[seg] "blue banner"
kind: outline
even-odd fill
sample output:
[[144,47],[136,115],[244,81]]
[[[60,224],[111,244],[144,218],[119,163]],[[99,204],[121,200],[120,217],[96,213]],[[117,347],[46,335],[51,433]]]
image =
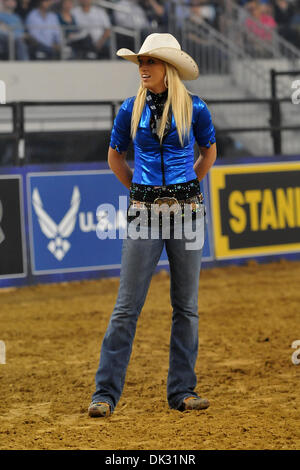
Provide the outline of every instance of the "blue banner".
[[[20,181],[20,214],[8,209],[4,197],[0,198],[2,202],[2,217],[0,226],[6,237],[6,243],[13,242],[13,236],[9,234],[9,220],[14,226],[13,234],[19,233],[17,227],[21,222],[22,234],[22,258],[16,250],[14,254],[17,262],[22,265],[8,271],[4,265],[4,256],[0,259],[3,273],[0,277],[0,287],[28,285],[40,282],[57,282],[119,275],[120,270],[122,243],[126,233],[126,218],[129,199],[129,190],[124,187],[108,167],[106,162],[98,163],[74,164],[36,165],[29,166],[0,168],[1,180],[15,180]],[[203,252],[203,266],[214,261],[209,198],[206,178],[201,188],[204,195],[207,216],[206,236]],[[169,265],[165,248],[158,263],[158,269]],[[98,237],[107,229],[111,230],[108,238]],[[0,245],[5,252],[4,240]],[[7,251],[10,261],[12,251]],[[10,219],[6,218],[10,213]],[[15,201],[19,200],[16,196]]]
[[[121,240],[118,233],[124,226],[126,219],[126,207],[128,192],[110,170],[93,170],[95,171],[32,173],[27,174],[28,183],[29,230],[31,251],[32,274],[108,269],[120,267]],[[112,204],[116,209],[116,219],[106,222],[114,224],[116,229],[116,239],[100,240],[97,236],[97,227],[100,221],[97,217],[97,208],[102,204]],[[121,195],[126,202],[119,208],[119,199]]]
[[[126,220],[129,193],[110,170],[94,170],[87,171],[27,173],[27,182],[29,217],[29,228],[32,271],[33,275],[42,274],[96,270],[120,268],[122,240],[125,236]],[[110,238],[100,239],[98,233],[109,228]],[[210,249],[209,236],[204,249],[204,257],[210,257]],[[168,264],[166,251],[164,249],[159,264]],[[113,207],[114,211],[105,211],[105,204]]]

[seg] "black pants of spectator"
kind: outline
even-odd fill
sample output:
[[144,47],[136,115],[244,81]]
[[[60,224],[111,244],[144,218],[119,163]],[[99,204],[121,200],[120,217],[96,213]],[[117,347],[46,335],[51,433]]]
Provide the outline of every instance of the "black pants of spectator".
[[69,41],[67,42],[68,46],[70,46],[72,50],[72,54],[71,59],[83,60],[87,59],[89,54],[92,53],[96,55],[95,47],[91,38],[89,35],[88,35],[83,38],[78,39],[73,41]]
[[77,40],[71,41],[67,44],[72,48],[72,55],[71,59],[83,60],[102,59],[109,59],[110,55],[109,42],[107,41],[103,46],[100,51],[96,47],[93,42],[91,36],[88,35],[83,38]]
[[100,51],[98,49],[97,54],[97,58],[100,59],[105,60],[109,60],[110,58],[110,51],[109,42],[106,42],[102,47]]
[[30,45],[29,49],[30,53],[30,58],[33,60],[57,60],[61,57],[59,57],[59,52],[55,51],[52,47],[37,42],[35,43]]

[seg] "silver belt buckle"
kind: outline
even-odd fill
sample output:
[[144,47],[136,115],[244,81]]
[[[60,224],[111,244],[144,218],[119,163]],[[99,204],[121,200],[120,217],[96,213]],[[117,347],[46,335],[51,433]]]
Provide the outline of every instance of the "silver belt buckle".
[[[175,197],[159,197],[155,199],[153,203],[154,207],[154,213],[156,214],[163,213],[161,214],[166,214],[170,210],[167,208],[172,207],[172,213],[177,214],[180,208],[178,201]],[[164,207],[160,207],[164,205],[166,205]]]
[[136,200],[130,202],[132,203],[130,204],[132,208],[137,209],[144,209],[146,207],[144,202],[140,201],[134,201]]

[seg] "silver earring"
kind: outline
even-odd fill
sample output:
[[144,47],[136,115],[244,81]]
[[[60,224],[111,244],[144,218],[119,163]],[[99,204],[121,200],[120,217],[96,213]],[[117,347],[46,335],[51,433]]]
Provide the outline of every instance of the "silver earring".
[[168,88],[168,84],[167,77],[165,74],[164,80],[164,84],[166,88]]

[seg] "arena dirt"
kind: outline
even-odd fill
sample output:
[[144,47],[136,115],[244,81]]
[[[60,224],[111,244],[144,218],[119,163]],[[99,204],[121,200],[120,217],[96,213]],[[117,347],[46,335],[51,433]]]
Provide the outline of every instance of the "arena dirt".
[[0,449],[180,449],[184,450],[207,449],[300,449],[299,402],[300,367],[292,363],[292,342],[300,339],[300,263],[283,261],[266,265],[251,263],[246,266],[202,270],[199,291],[200,333],[199,356],[197,363],[198,393],[212,401],[209,410],[183,413],[169,409],[166,400],[166,385],[171,317],[169,298],[169,277],[165,270],[153,277],[147,299],[139,321],[124,393],[113,415],[107,419],[92,419],[87,416],[87,408],[94,389],[94,375],[98,364],[100,344],[116,299],[118,279],[78,282],[0,291],[0,339],[5,341],[7,350],[6,365],[0,365]]

